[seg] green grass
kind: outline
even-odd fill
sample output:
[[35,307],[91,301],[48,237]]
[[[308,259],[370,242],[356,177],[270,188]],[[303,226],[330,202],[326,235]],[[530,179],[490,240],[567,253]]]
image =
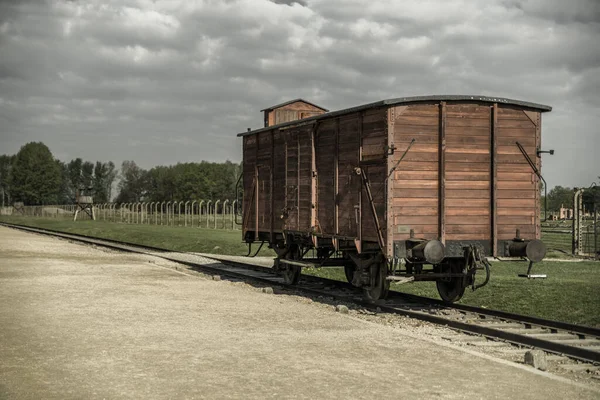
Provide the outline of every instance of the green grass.
[[[65,219],[49,219],[13,216],[0,216],[0,221],[25,225],[102,238],[116,240],[162,248],[170,250],[231,255],[246,255],[248,250],[246,244],[242,242],[242,234],[240,230],[228,230],[170,226],[142,225],[86,220],[73,222]],[[264,246],[258,256],[275,256],[274,252]],[[253,246],[253,252],[259,247]]]
[[[579,324],[600,327],[600,262],[588,262],[547,261],[534,265],[533,273],[547,274],[547,280],[529,280],[517,277],[518,273],[526,273],[527,262],[492,262],[492,278],[487,286],[474,292],[468,289],[460,303]],[[248,247],[241,241],[241,231],[221,230],[199,228],[125,224],[99,221],[80,221],[74,222],[66,220],[0,216],[0,221],[10,222],[92,236],[148,245],[173,250],[236,255],[245,255]],[[435,298],[439,298],[434,282],[421,282],[401,285],[392,285],[394,290]],[[304,268],[303,273],[341,280],[345,280],[342,268],[330,268],[316,269]],[[266,256],[275,256],[271,250],[263,249],[259,255]]]
[[[535,264],[532,271],[536,274],[547,274],[547,279],[531,279],[521,278],[517,275],[525,273],[529,264],[525,262],[491,262],[491,281],[484,287],[474,292],[469,288],[465,291],[465,295],[459,303],[567,322],[592,326],[600,328],[600,262],[570,262],[548,261]],[[434,282],[419,282],[399,285],[392,283],[392,290],[439,299]],[[328,277],[332,279],[345,280],[343,268],[330,268],[324,273],[309,268],[304,273]],[[478,282],[482,280],[482,276],[478,275]]]

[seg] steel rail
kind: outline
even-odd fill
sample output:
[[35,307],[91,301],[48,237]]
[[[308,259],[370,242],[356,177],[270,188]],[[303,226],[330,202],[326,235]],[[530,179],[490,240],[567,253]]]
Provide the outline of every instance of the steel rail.
[[[499,311],[458,304],[449,305],[438,300],[391,291],[388,303],[384,302],[370,303],[356,297],[356,288],[345,282],[303,274],[302,279],[309,284],[318,284],[319,288],[303,286],[287,285],[274,272],[272,268],[236,261],[221,257],[202,254],[202,257],[220,262],[220,266],[201,264],[180,259],[172,255],[198,255],[193,253],[170,250],[109,239],[97,238],[79,234],[67,233],[47,229],[0,222],[2,226],[59,237],[66,239],[127,252],[148,254],[185,265],[197,269],[244,279],[250,279],[276,285],[303,292],[361,304],[368,308],[379,308],[383,311],[403,315],[456,329],[468,333],[482,335],[492,339],[498,339],[515,344],[538,348],[549,352],[563,355],[587,362],[600,363],[600,341],[596,351],[583,347],[569,345],[556,340],[547,339],[486,326],[485,322],[503,321],[524,324],[523,329],[539,328],[548,329],[553,333],[571,333],[582,339],[589,337],[593,339],[600,339],[600,329]],[[432,305],[440,310],[457,310],[463,313],[471,313],[483,318],[477,320],[484,323],[472,323],[441,316],[430,313]],[[342,293],[331,292],[331,287],[346,290]],[[404,300],[399,304],[393,304],[397,300]],[[426,307],[426,311],[417,310]]]

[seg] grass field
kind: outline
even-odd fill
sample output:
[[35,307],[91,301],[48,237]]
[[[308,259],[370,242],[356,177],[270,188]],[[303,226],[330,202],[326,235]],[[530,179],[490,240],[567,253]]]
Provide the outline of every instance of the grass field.
[[[111,239],[179,251],[239,255],[247,255],[247,247],[242,241],[241,231],[173,226],[140,225],[89,220],[79,221],[48,219],[11,216],[0,216],[0,221],[9,222],[26,225],[101,238]],[[264,246],[259,255],[264,256],[274,256],[274,252]],[[253,247],[253,251],[259,247]]]
[[[492,262],[492,278],[487,286],[475,292],[467,291],[461,303],[586,325],[600,327],[600,262],[547,261],[534,265],[534,273],[546,273],[549,278],[542,280],[529,280],[517,277],[518,273],[525,273],[528,265],[524,262]],[[47,219],[0,216],[0,221],[11,222],[91,236],[125,241],[173,250],[238,255],[245,255],[247,251],[246,244],[242,243],[240,231],[205,229],[185,227],[166,227],[147,225],[134,225],[96,221],[71,221]],[[394,285],[392,289],[435,298],[439,298],[434,283],[425,282],[412,284]],[[305,268],[304,273],[344,280],[343,270],[337,268],[325,268],[318,270]],[[264,256],[274,256],[273,251],[264,248],[259,255]]]

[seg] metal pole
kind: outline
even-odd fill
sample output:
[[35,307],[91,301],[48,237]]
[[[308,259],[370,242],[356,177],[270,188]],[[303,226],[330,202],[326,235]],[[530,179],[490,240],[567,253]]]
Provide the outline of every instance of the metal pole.
[[209,200],[207,203],[207,215],[206,228],[209,228],[209,223],[210,209],[210,205],[212,201],[213,200]]
[[181,207],[183,203],[183,201],[180,201],[178,205],[178,225],[181,226]]
[[229,201],[230,200],[226,199],[223,204],[222,213],[222,221],[223,229],[226,229],[225,218],[227,207]]
[[232,218],[232,230],[235,229],[235,219],[236,207],[238,203],[238,201],[237,199],[233,201],[232,206],[231,212]]
[[218,205],[220,202],[220,200],[217,200],[214,205],[214,229],[217,229],[217,221],[218,209]]
[[594,203],[594,255],[598,254],[598,210],[596,210],[596,206]]
[[190,226],[193,227],[194,225],[194,204],[197,204],[197,202],[195,199],[191,204],[191,217]]
[[202,226],[201,225],[202,207],[204,203],[204,200],[201,200],[199,203],[198,209],[199,213],[198,222],[198,227]]

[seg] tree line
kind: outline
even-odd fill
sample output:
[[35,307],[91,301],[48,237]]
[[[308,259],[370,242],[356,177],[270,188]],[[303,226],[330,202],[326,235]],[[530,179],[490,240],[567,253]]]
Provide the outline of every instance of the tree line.
[[[123,161],[120,172],[112,161],[85,161],[79,158],[66,162],[55,159],[49,148],[41,142],[26,143],[16,155],[0,155],[0,192],[2,207],[20,201],[27,205],[60,204],[75,204],[77,192],[87,195],[92,195],[95,203],[186,200],[191,199],[234,199],[236,182],[241,172],[241,165],[229,161],[222,163],[212,163],[203,161],[199,163],[184,163],[168,166],[157,166],[147,170],[142,169],[133,161]],[[116,196],[113,196],[113,187],[117,189]]]
[[[98,161],[94,163],[77,158],[68,162],[63,162],[54,158],[48,147],[40,142],[31,142],[21,147],[16,155],[0,155],[0,193],[2,205],[11,205],[18,200],[28,205],[51,204],[73,204],[78,190],[84,190],[84,194],[91,194],[96,203],[116,202],[121,203],[148,201],[176,201],[196,199],[234,199],[236,182],[241,172],[241,165],[227,161],[223,163],[215,163],[203,161],[198,163],[180,163],[168,166],[156,166],[148,170],[141,169],[134,161],[124,161],[119,172],[112,161]],[[558,212],[560,207],[573,208],[573,189],[567,187],[557,186],[548,192],[548,212]],[[583,201],[586,210],[600,209],[600,187],[591,187],[584,192]],[[116,185],[117,194],[113,197],[113,189]]]
[[[573,188],[558,186],[556,186],[548,192],[547,199],[548,212],[559,212],[560,208],[573,209],[574,192]],[[584,189],[582,200],[584,209],[590,212],[594,212],[596,210],[600,211],[600,186],[592,186]],[[545,200],[542,197],[542,208]],[[598,177],[598,178],[600,182],[600,177]]]
[[216,163],[203,161],[199,163],[180,163],[169,166],[157,166],[147,170],[143,170],[132,161],[124,161],[121,168],[120,181],[118,185],[119,193],[114,201],[121,203],[148,201],[165,201],[201,199],[227,199],[234,200],[236,195],[235,188],[238,178],[241,173],[241,165],[227,161],[223,163]]

